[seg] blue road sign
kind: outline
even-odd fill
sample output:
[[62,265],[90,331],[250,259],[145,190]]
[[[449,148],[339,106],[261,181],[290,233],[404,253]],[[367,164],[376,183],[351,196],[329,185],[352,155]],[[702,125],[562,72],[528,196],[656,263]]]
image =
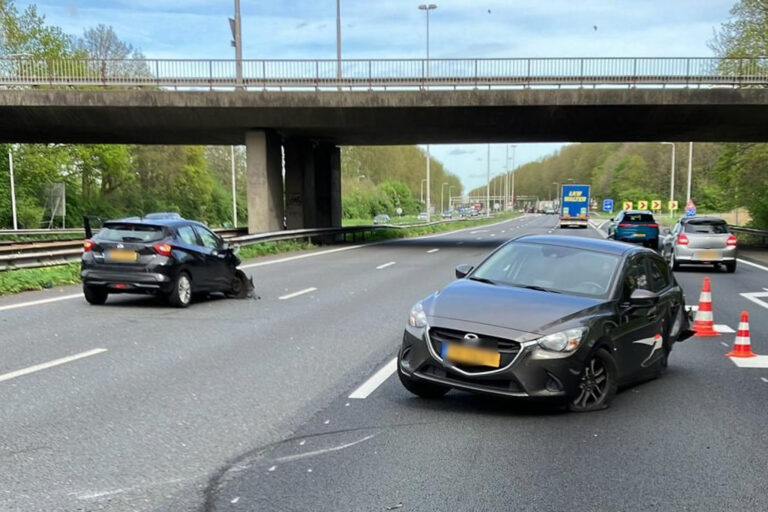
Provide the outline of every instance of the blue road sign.
[[685,216],[688,217],[692,217],[696,216],[697,211],[695,203],[691,200],[689,199],[686,205],[685,212]]
[[610,212],[612,212],[614,207],[614,203],[613,199],[604,199],[603,202],[603,211]]

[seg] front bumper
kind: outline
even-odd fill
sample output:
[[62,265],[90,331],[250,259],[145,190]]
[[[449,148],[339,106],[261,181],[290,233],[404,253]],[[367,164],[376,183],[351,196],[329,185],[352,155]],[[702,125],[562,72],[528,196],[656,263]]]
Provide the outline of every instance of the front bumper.
[[584,363],[578,356],[579,351],[568,357],[553,359],[542,359],[537,356],[541,350],[536,342],[524,341],[520,342],[520,349],[510,362],[497,369],[488,368],[484,371],[467,371],[441,358],[432,345],[427,329],[418,329],[407,326],[404,332],[402,345],[398,358],[398,368],[407,377],[467,391],[492,395],[518,398],[561,399],[574,396],[578,389],[579,379]]

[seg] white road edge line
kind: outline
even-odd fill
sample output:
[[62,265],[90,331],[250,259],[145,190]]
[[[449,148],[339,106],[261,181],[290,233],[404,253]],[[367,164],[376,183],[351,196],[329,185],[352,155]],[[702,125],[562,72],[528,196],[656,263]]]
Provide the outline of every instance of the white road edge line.
[[77,294],[66,295],[62,296],[49,298],[32,301],[0,306],[0,311],[3,311],[32,306],[37,305],[55,302],[83,297],[82,292]]
[[108,350],[104,348],[97,348],[88,351],[50,361],[1,375],[0,376],[0,382],[6,381],[43,370],[68,363],[80,359],[106,352]]
[[755,267],[765,271],[768,271],[768,267],[761,265],[739,258],[736,259],[740,263]]
[[441,249],[436,248],[434,249],[432,249],[425,252],[429,253],[434,253],[439,251]]
[[289,299],[308,293],[318,290],[317,289],[316,287],[311,287],[291,293],[278,297],[279,300],[285,300]]
[[375,268],[378,270],[380,270],[396,264],[396,262],[392,261],[389,262],[378,266]]
[[391,376],[397,370],[397,358],[395,357],[375,373],[348,396],[351,399],[365,399]]

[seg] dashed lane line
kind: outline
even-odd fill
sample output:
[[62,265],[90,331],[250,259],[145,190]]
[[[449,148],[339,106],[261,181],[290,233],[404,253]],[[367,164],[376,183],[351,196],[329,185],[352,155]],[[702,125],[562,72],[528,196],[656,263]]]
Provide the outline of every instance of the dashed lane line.
[[432,254],[430,253],[435,253],[439,251],[439,249],[437,248],[433,248],[435,249],[431,249],[425,252]]
[[7,381],[19,377],[61,365],[81,359],[96,355],[108,351],[104,348],[97,348],[88,351],[57,359],[4,374],[0,376],[0,382]]
[[396,262],[392,261],[389,262],[378,266],[375,268],[378,270],[380,270],[396,264]]
[[349,395],[348,398],[353,399],[365,399],[391,376],[397,370],[397,358],[393,358],[389,361]]
[[315,287],[311,287],[304,289],[294,292],[278,297],[279,300],[286,300],[297,297],[304,294],[310,293],[317,290],[317,288]]
[[761,379],[763,382],[768,383],[768,378],[765,377],[761,377]]

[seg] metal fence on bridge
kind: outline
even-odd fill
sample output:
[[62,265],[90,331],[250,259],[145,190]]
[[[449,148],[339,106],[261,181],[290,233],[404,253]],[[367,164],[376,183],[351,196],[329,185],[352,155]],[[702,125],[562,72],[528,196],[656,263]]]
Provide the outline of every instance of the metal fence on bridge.
[[237,60],[215,59],[68,59],[46,60],[20,57],[0,58],[0,87],[103,86],[202,89],[311,90],[359,89],[490,88],[533,87],[704,86],[768,86],[768,58],[712,58],[704,57],[634,58],[513,58],[472,59],[347,59],[341,61],[341,76],[337,75],[339,61],[331,59],[311,60],[241,60],[242,75],[237,75]]

